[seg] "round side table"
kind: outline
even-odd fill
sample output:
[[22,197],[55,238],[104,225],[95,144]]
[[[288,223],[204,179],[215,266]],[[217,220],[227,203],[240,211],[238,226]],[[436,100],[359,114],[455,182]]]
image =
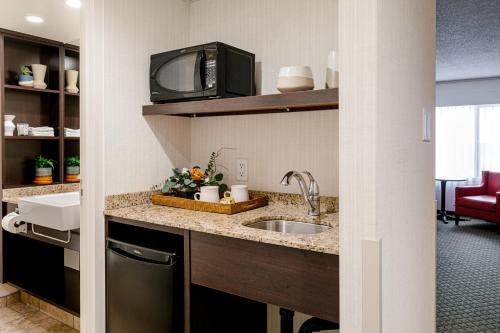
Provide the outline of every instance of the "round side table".
[[451,218],[453,217],[447,215],[446,210],[446,190],[447,182],[451,181],[454,182],[463,182],[467,180],[465,179],[460,179],[442,178],[438,178],[435,180],[441,182],[441,207],[439,213],[438,211],[437,219],[442,221],[442,222],[446,224],[448,223],[447,218]]

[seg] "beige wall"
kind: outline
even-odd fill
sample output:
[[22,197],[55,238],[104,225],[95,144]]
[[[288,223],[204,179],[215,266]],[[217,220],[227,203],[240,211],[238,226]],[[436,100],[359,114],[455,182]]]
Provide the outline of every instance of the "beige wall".
[[[191,144],[192,160],[194,164],[206,165],[209,153],[218,147],[232,147],[236,149],[224,150],[220,159],[220,164],[226,167],[227,171],[223,169],[227,184],[247,183],[251,189],[285,192],[300,192],[296,183],[286,187],[280,185],[280,180],[288,170],[307,170],[312,173],[320,185],[320,191],[322,195],[338,196],[338,111],[318,111],[318,112],[222,117],[196,118],[192,122]],[[236,162],[238,158],[248,159],[248,182],[240,182],[235,179]]]
[[82,137],[82,180],[81,267],[81,304],[82,332],[105,332],[104,227],[103,214],[105,194],[141,191],[160,181],[171,166],[189,160],[190,138],[188,120],[163,118],[151,120],[144,119],[140,107],[148,101],[148,71],[150,54],[168,49],[183,47],[189,38],[187,34],[189,3],[182,0],[86,0],[82,10],[82,115],[81,119]]
[[183,47],[188,43],[189,2],[181,0],[169,0],[127,1],[125,6],[120,0],[106,0],[105,5],[106,18],[104,22],[104,34],[105,46],[103,50],[105,85],[104,89],[105,97],[104,129],[105,145],[105,194],[112,194],[141,191],[161,182],[172,167],[189,163],[190,155],[189,119],[177,117],[142,117],[142,105],[149,103],[149,70],[150,54]]
[[341,316],[342,330],[351,333],[420,333],[435,332],[435,309],[436,229],[434,197],[434,143],[422,143],[422,108],[433,113],[435,101],[435,0],[391,0],[386,1],[368,0],[340,0],[339,10],[341,59],[340,124],[340,221],[340,264]]
[[[210,152],[221,147],[231,147],[236,149],[223,152],[220,163],[227,167],[226,173],[228,184],[239,183],[235,180],[236,158],[248,159],[248,184],[252,189],[286,192],[299,192],[298,186],[283,187],[279,183],[284,173],[290,170],[309,170],[318,180],[322,195],[338,195],[338,111],[331,111],[207,118],[197,118],[192,121],[191,148],[191,158],[194,164],[205,164]],[[286,65],[303,64],[312,66],[316,89],[324,89],[327,52],[338,48],[337,0],[317,0],[313,1],[295,0],[201,0],[193,2],[190,7],[190,44],[194,45],[218,40],[255,53],[261,69],[257,82],[258,91],[264,94],[277,93],[276,84],[279,68]]]

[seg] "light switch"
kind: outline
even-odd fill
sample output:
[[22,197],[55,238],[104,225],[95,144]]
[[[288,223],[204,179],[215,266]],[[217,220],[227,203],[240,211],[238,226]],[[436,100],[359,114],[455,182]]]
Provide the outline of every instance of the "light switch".
[[430,142],[431,140],[431,119],[432,115],[431,111],[427,110],[427,108],[423,108],[422,113],[422,141],[425,142]]

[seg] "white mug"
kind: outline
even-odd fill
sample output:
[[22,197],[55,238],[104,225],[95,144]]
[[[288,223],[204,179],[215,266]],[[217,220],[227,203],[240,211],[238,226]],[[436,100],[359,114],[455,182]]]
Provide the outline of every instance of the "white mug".
[[195,193],[194,195],[194,199],[198,201],[201,201],[214,202],[218,203],[220,199],[219,196],[219,187],[217,186],[204,186],[200,188],[200,192]]
[[239,202],[248,201],[249,199],[248,186],[246,185],[232,185],[231,187],[231,191],[227,191],[224,193],[224,197],[231,197],[236,201],[234,202]]

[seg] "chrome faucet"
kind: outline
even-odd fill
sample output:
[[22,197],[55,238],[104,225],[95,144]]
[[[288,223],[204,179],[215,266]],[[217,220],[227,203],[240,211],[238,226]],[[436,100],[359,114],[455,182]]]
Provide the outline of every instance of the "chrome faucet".
[[284,176],[281,181],[281,185],[286,186],[290,185],[290,180],[293,176],[297,180],[303,196],[305,201],[308,206],[308,214],[312,216],[320,216],[320,205],[319,186],[313,177],[311,173],[307,171],[303,171],[303,174],[307,175],[309,179],[309,187],[307,191],[306,187],[306,183],[304,178],[302,174],[298,172],[294,171],[288,171]]

